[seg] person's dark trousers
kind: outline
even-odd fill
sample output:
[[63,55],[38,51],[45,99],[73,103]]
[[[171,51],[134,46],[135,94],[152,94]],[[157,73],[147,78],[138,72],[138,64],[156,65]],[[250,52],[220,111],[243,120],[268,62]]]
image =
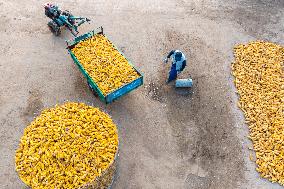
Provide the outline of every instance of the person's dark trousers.
[[176,79],[177,78],[177,74],[176,65],[174,64],[172,64],[171,69],[169,73],[169,75],[167,83],[168,83]]

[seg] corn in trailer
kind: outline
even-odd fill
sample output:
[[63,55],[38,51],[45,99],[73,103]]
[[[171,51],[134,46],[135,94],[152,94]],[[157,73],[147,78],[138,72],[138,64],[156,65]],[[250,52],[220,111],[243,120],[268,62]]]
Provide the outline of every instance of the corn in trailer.
[[103,102],[107,103],[107,104],[112,102],[122,96],[137,88],[142,85],[143,85],[143,77],[142,73],[138,71],[124,55],[116,46],[114,46],[120,53],[121,55],[125,57],[128,62],[136,71],[139,75],[139,77],[131,82],[124,85],[108,94],[104,95],[98,86],[90,76],[76,57],[72,50],[75,46],[77,44],[86,39],[90,38],[95,35],[100,34],[104,35],[107,39],[107,37],[103,32],[103,28],[101,27],[97,29],[89,32],[88,32],[73,39],[69,40],[66,41],[68,51],[75,64],[76,64],[81,72],[85,77],[87,80],[88,85],[95,95],[97,95]]

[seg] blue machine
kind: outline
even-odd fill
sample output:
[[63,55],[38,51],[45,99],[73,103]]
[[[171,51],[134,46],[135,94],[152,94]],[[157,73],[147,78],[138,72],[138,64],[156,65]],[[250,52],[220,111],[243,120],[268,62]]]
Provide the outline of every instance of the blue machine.
[[91,20],[90,19],[82,17],[76,17],[72,15],[69,11],[65,10],[66,11],[61,11],[57,5],[51,3],[47,3],[44,5],[45,11],[45,15],[51,19],[53,20],[48,22],[49,29],[57,36],[60,35],[62,26],[63,27],[65,27],[70,30],[72,34],[76,37],[78,34],[78,27],[85,22],[89,22]]

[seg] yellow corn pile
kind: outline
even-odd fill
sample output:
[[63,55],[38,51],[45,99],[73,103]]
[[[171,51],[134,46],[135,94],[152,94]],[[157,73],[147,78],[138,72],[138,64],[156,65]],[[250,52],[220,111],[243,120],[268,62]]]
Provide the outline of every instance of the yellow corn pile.
[[283,72],[284,60],[284,47],[272,43],[258,41],[243,45],[239,45],[235,47],[235,61],[232,65],[233,74],[235,77],[235,83],[240,97],[238,106],[244,111],[246,121],[249,125],[250,133],[250,139],[252,140],[256,154],[257,171],[261,174],[261,176],[268,179],[273,182],[277,182],[284,185],[284,116],[283,112],[284,104],[284,76]]
[[53,188],[68,189],[75,189],[92,182],[106,170],[113,163],[118,147],[118,137],[116,127],[109,116],[98,109],[81,103],[73,103],[69,102],[61,106],[45,110],[25,129],[24,134],[21,139],[19,147],[16,152],[15,159],[16,169],[22,181],[33,189],[49,189]]
[[100,88],[104,95],[106,95],[115,90],[126,84],[131,82],[139,77],[137,71],[130,65],[125,57],[120,54],[120,53],[104,35],[98,34],[81,42],[74,47],[72,51],[75,55],[84,68],[93,80],[98,86]]

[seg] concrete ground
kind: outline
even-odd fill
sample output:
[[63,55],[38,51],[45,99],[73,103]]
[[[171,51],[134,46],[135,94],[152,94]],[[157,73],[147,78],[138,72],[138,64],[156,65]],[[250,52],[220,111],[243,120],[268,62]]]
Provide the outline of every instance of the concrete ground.
[[[72,37],[68,32],[63,32],[60,37],[53,36],[47,27],[48,18],[44,17],[43,0],[0,0],[0,74],[0,189],[14,189],[25,188],[14,169],[14,154],[24,129],[31,120],[43,109],[65,101],[78,101],[99,107],[110,114],[119,127],[120,151],[118,172],[113,187],[115,189],[226,189],[243,188],[274,189],[282,187],[261,178],[255,170],[255,163],[249,160],[249,155],[255,153],[249,149],[252,145],[247,138],[248,130],[244,123],[243,114],[236,106],[237,98],[230,73],[230,65],[233,60],[233,48],[235,44],[247,42],[251,40],[267,40],[284,45],[284,0],[214,0],[210,1],[198,0],[149,0],[137,1],[123,0],[117,1],[66,0],[58,2],[61,7],[71,10],[74,15],[90,17],[93,23],[84,25],[79,29],[82,33],[103,25],[108,36],[144,74],[145,82],[143,86],[109,105],[105,105],[91,94],[82,75],[72,61],[65,48],[65,39]],[[179,78],[193,77],[194,86],[192,90],[175,90],[172,85],[166,85],[165,81],[170,65],[163,65],[162,60],[166,53],[175,48],[184,51],[188,59],[188,65]]]

